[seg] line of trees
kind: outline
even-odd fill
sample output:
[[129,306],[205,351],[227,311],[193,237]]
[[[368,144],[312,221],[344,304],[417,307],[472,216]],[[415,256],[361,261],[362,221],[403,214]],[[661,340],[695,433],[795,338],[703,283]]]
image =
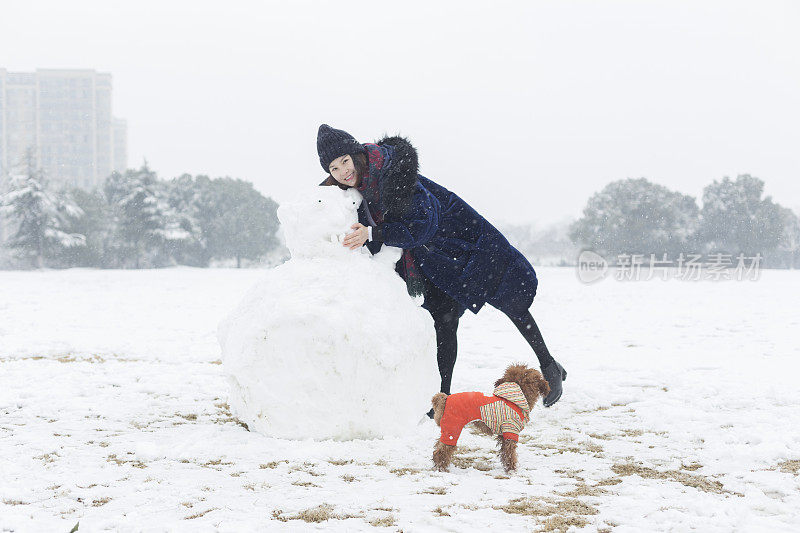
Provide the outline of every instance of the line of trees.
[[800,221],[793,211],[774,202],[769,196],[763,197],[764,181],[744,173],[734,180],[728,177],[704,187],[701,209],[697,204],[695,198],[651,182],[644,178],[619,180],[612,182],[590,198],[583,212],[583,216],[572,224],[569,230],[569,238],[576,244],[608,257],[626,253],[665,253],[674,258],[681,252],[744,254],[751,256],[759,252],[764,258],[762,266],[774,268],[800,268]]
[[206,268],[213,261],[235,260],[237,268],[246,260],[258,260],[271,253],[279,253],[281,246],[278,236],[277,203],[255,190],[251,183],[237,179],[184,175],[168,181],[159,179],[146,163],[140,168],[110,175],[101,188],[90,191],[77,188],[55,191],[36,166],[34,156],[27,154],[22,173],[11,177],[7,190],[0,195],[0,214],[3,218],[7,239],[3,246],[10,251],[14,267],[32,268],[51,267],[56,268],[81,267],[124,268],[164,267],[179,264]]
[[[277,204],[254,189],[252,184],[238,179],[184,175],[168,181],[160,180],[146,163],[140,168],[110,175],[99,190],[52,190],[29,152],[22,173],[13,177],[5,192],[0,191],[0,220],[5,222],[7,238],[4,247],[12,253],[15,268],[68,267],[138,268],[171,266],[177,264],[205,267],[216,261],[235,260],[237,267],[245,260],[259,260],[272,253],[279,262],[285,253],[278,238]],[[568,264],[575,260],[579,248],[588,248],[610,259],[619,254],[665,254],[674,259],[682,252],[763,255],[762,266],[774,268],[800,268],[800,221],[796,213],[763,196],[764,181],[746,174],[713,182],[704,188],[701,209],[694,198],[642,178],[613,181],[590,197],[580,219],[536,231],[532,226],[510,226],[503,229],[511,242],[537,263]]]

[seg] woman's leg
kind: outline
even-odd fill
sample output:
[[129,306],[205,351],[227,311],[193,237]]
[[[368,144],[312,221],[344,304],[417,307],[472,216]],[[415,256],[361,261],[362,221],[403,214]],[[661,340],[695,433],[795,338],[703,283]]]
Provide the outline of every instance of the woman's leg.
[[449,395],[455,362],[457,357],[457,331],[459,319],[458,313],[454,311],[449,311],[442,314],[433,315],[437,346],[437,361],[441,379],[441,391]]
[[425,287],[425,302],[423,306],[430,312],[433,318],[437,344],[437,359],[441,380],[441,391],[449,395],[453,375],[453,371],[457,356],[457,330],[460,316],[464,313],[464,308],[443,291],[434,285],[427,278],[424,279]]
[[541,333],[535,321],[529,311],[522,317],[517,319],[509,317],[531,347],[534,351],[539,361],[540,366],[543,368],[549,365],[553,359],[546,346]]
[[552,357],[547,348],[541,333],[535,321],[529,311],[519,318],[515,318],[509,317],[514,324],[534,351],[539,361],[543,376],[548,381],[551,391],[543,401],[545,407],[549,407],[558,401],[562,394],[562,383],[566,378],[567,373],[561,365]]

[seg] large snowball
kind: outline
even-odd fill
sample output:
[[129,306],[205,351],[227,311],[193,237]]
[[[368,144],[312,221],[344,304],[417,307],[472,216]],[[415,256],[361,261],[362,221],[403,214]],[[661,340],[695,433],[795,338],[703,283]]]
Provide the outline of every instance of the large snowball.
[[404,281],[392,270],[401,250],[386,247],[373,258],[364,247],[352,252],[340,244],[344,235],[357,220],[356,210],[362,199],[355,190],[342,191],[337,187],[315,187],[296,202],[283,204],[278,213],[292,258],[287,263],[266,272],[264,280],[254,286],[232,314],[220,324],[218,334],[230,387],[229,404],[233,413],[255,431],[280,438],[350,439],[401,435],[413,427],[430,407],[430,399],[439,386],[433,323],[429,313],[408,295]]

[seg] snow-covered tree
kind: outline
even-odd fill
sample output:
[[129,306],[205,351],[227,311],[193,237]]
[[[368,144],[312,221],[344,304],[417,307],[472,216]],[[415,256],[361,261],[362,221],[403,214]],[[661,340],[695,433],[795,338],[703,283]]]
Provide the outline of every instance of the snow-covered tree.
[[16,256],[35,268],[43,267],[46,258],[58,256],[63,250],[85,245],[85,235],[77,233],[72,233],[66,230],[69,217],[78,217],[83,213],[67,193],[55,193],[49,190],[43,173],[37,168],[32,150],[28,150],[25,157],[24,172],[11,177],[9,189],[0,196],[0,213],[13,229],[4,246],[13,250]]
[[776,248],[780,241],[784,223],[780,206],[772,202],[771,197],[762,198],[764,182],[756,177],[746,174],[737,176],[735,181],[725,176],[722,181],[715,181],[704,188],[700,227],[697,236],[706,246],[708,252],[716,251],[734,254],[745,253],[767,252]]
[[210,182],[210,203],[206,207],[203,217],[209,226],[203,230],[206,236],[209,253],[216,258],[236,257],[237,267],[241,266],[241,259],[257,259],[278,244],[276,235],[279,225],[277,217],[277,203],[270,198],[265,197],[253,187],[252,183],[237,179],[219,178]]
[[575,222],[574,218],[570,217],[541,227],[533,224],[504,224],[499,228],[505,237],[534,264],[543,265],[559,265],[564,266],[573,263],[578,256],[579,250],[571,241],[568,235],[570,226]]
[[781,266],[793,269],[800,268],[800,217],[792,210],[788,208],[781,208],[781,214],[783,221],[783,229],[780,241],[778,247],[779,252],[782,257]]
[[68,267],[103,267],[116,266],[115,257],[111,256],[116,252],[113,219],[110,207],[101,191],[96,189],[90,191],[80,188],[72,188],[70,193],[76,204],[82,210],[82,215],[78,217],[69,217],[67,226],[71,232],[79,233],[86,236],[86,246],[65,250],[60,257],[61,266]]
[[204,176],[199,176],[195,179],[190,174],[184,174],[165,184],[167,192],[167,201],[170,209],[174,214],[174,224],[186,234],[184,239],[169,241],[169,254],[180,264],[207,267],[209,262],[210,256],[207,250],[207,240],[203,220],[204,206],[209,203],[209,186],[210,180]]
[[118,246],[118,255],[122,266],[132,266],[139,269],[142,265],[161,266],[169,262],[169,247],[171,242],[187,239],[190,234],[181,228],[178,214],[169,206],[166,187],[148,167],[146,161],[139,170],[128,169],[124,175],[116,172],[108,177],[104,185],[104,193],[112,209],[114,223]]
[[635,179],[631,178],[612,182],[591,197],[583,211],[583,216],[570,227],[570,237],[575,243],[593,250],[602,255],[612,255],[624,253],[667,253],[671,256],[691,246],[691,239],[698,225],[698,207],[694,198],[671,190],[642,178]]

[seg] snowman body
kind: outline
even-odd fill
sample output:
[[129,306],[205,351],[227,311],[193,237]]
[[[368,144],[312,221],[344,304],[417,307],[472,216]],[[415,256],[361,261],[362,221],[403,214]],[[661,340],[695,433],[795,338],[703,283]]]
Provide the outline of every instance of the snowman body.
[[430,314],[408,295],[404,281],[393,270],[402,250],[385,246],[373,257],[365,247],[352,251],[341,244],[345,234],[352,232],[362,196],[354,189],[342,190],[337,187],[314,187],[298,200],[281,205],[278,214],[292,259],[266,273],[265,277],[250,290],[235,310],[219,325],[218,336],[222,350],[223,367],[228,377],[230,410],[251,429],[270,436],[295,439],[337,439],[372,438],[403,435],[416,425],[439,386],[434,328]]

